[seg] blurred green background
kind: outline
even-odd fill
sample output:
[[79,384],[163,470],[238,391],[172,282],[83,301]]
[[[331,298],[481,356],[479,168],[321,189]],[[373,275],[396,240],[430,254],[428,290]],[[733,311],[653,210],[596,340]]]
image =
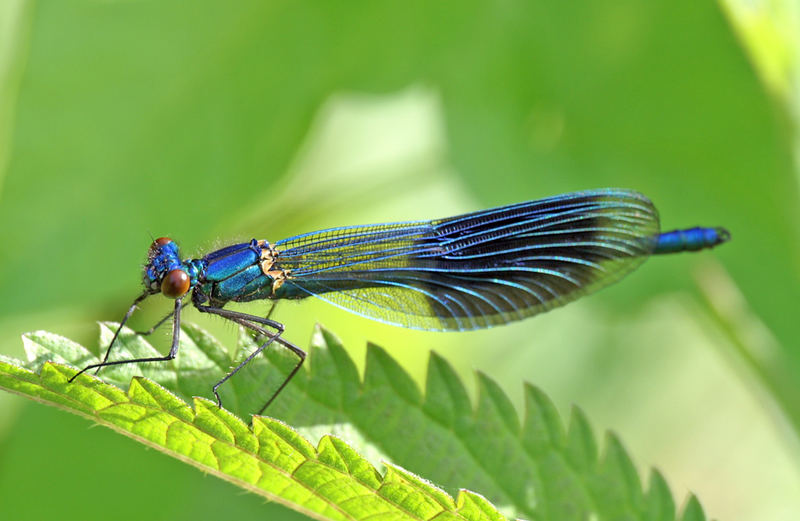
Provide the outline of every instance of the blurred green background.
[[[44,328],[96,347],[97,320],[119,320],[140,288],[140,268],[152,235],[175,237],[187,254],[198,254],[235,239],[277,239],[324,227],[443,216],[575,190],[610,186],[638,189],[657,203],[664,228],[725,224],[735,240],[714,252],[653,259],[620,284],[558,311],[503,328],[464,334],[422,333],[377,324],[318,303],[284,304],[276,312],[294,343],[306,344],[316,321],[334,330],[360,362],[368,340],[384,346],[421,382],[430,349],[449,358],[471,386],[473,367],[492,375],[520,406],[522,381],[538,384],[566,414],[571,403],[583,407],[599,433],[611,427],[621,436],[642,472],[652,464],[663,471],[680,504],[689,489],[698,494],[709,516],[725,520],[788,520],[800,517],[800,320],[800,230],[798,226],[798,95],[797,10],[790,2],[718,3],[706,0],[587,2],[506,1],[496,2],[267,2],[45,1],[5,0],[0,9],[0,353],[22,357],[20,333]],[[2,393],[0,397],[0,505],[5,519],[174,519],[246,518],[299,519],[303,517],[238,489],[81,419]],[[230,342],[235,328],[192,311],[185,316]],[[146,326],[170,307],[165,300],[148,305],[133,325]],[[166,350],[167,332],[155,339]]]

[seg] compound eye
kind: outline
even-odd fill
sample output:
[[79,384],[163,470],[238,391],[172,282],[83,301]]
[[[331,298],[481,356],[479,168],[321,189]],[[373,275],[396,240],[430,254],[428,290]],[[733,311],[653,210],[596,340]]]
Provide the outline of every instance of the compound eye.
[[173,242],[171,238],[165,237],[160,237],[151,244],[150,249],[151,254],[158,253],[161,247],[171,242]]
[[161,292],[166,296],[170,298],[179,298],[186,294],[190,287],[190,278],[186,272],[181,269],[175,269],[168,272],[164,277],[161,284]]

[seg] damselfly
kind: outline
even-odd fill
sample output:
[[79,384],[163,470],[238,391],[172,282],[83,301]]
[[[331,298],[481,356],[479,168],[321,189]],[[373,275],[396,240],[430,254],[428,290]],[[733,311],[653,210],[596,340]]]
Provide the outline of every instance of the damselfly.
[[[159,238],[151,244],[143,274],[144,292],[135,299],[118,327],[102,362],[86,366],[69,381],[85,371],[120,364],[169,361],[176,357],[179,345],[181,310],[187,297],[199,311],[218,315],[257,333],[262,339],[258,348],[213,386],[213,392],[220,407],[219,387],[275,341],[297,355],[297,364],[259,412],[263,412],[297,372],[305,359],[305,351],[283,338],[284,325],[270,318],[224,309],[226,303],[316,297],[361,316],[404,327],[438,331],[464,331],[501,325],[547,311],[615,282],[634,269],[650,255],[707,249],[729,240],[730,234],[723,228],[696,228],[660,233],[658,213],[649,199],[633,190],[603,189],[566,194],[432,221],[414,221],[328,229],[270,243],[263,239],[232,245],[194,259],[182,259],[177,244],[169,238]],[[172,318],[172,345],[167,356],[108,361],[111,350],[122,329],[139,303],[158,292],[175,301],[173,310],[148,332]]]

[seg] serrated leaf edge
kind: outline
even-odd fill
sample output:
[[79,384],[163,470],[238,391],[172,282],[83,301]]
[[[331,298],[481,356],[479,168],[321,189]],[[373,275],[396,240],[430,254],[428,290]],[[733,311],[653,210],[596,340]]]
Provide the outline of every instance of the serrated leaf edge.
[[[45,395],[54,394],[67,399],[69,405],[9,386],[0,379],[0,387],[12,392],[67,411],[89,419],[166,454],[267,498],[317,519],[327,520],[332,518],[302,504],[294,502],[238,477],[213,467],[121,426],[103,417],[103,411],[119,405],[131,405],[146,409],[152,413],[165,414],[173,420],[210,437],[214,441],[243,452],[306,489],[329,507],[339,512],[343,518],[355,520],[360,518],[347,512],[334,502],[303,482],[293,477],[298,467],[291,472],[228,439],[223,439],[198,425],[199,414],[217,409],[219,415],[228,415],[229,419],[243,423],[240,419],[225,409],[218,409],[215,404],[203,398],[195,398],[191,422],[167,409],[135,400],[130,391],[124,392],[126,402],[110,402],[105,407],[84,409],[85,403],[74,396],[79,393],[74,389],[70,395],[56,392],[44,379],[46,375],[66,382],[67,376],[77,372],[72,367],[54,362],[46,362],[41,373],[36,373],[25,368],[20,364],[0,362],[0,375],[29,384],[37,384]],[[288,425],[274,418],[257,416],[248,431],[258,439],[256,428],[268,428],[273,432],[292,433],[294,440],[285,440],[304,458],[304,462],[312,461],[357,482],[362,486],[375,492],[374,497],[386,503],[389,508],[397,511],[412,519],[424,519],[378,493],[387,478],[392,472],[388,470],[382,475],[367,460],[358,463],[369,465],[379,479],[379,487],[375,488],[355,475],[327,463],[319,455],[323,443],[334,443],[329,435],[324,436],[315,447]],[[430,483],[397,465],[390,465],[393,471],[416,477],[413,488],[417,491],[426,495],[430,501],[462,519],[470,519],[460,514],[456,506],[464,503],[463,491],[454,499],[449,497],[448,505],[442,504],[441,497],[444,492],[432,486],[431,491],[425,491],[423,484]],[[83,374],[71,385],[108,400],[107,396],[119,393],[119,389],[91,375]],[[173,393],[147,378],[136,377],[136,385],[144,384],[150,388],[156,388],[185,403]],[[38,382],[19,379],[3,365],[8,365],[31,376],[38,376]],[[300,450],[293,444],[300,440],[312,451]],[[337,438],[335,444],[346,444]],[[357,455],[357,451],[348,445],[349,449]],[[108,392],[98,394],[98,389]]]

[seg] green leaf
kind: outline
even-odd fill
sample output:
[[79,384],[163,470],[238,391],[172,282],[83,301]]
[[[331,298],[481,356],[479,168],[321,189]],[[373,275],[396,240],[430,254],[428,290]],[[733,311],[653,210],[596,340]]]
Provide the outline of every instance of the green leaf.
[[[331,333],[317,329],[306,364],[268,411],[275,418],[254,416],[250,427],[240,416],[259,409],[298,360],[283,350],[269,349],[220,388],[224,403],[233,413],[196,394],[210,395],[210,386],[258,345],[243,332],[232,357],[212,336],[189,324],[183,330],[180,353],[174,362],[141,366],[152,379],[139,375],[136,365],[105,367],[99,378],[84,373],[71,385],[67,381],[76,371],[65,364],[80,366],[97,361],[96,356],[80,345],[51,333],[37,332],[23,336],[29,363],[0,359],[0,387],[77,413],[263,496],[319,519],[359,519],[371,516],[426,520],[436,516],[469,520],[499,520],[509,516],[543,520],[598,519],[675,520],[674,502],[664,479],[654,471],[646,493],[633,464],[616,436],[608,435],[602,459],[585,414],[575,407],[567,432],[552,402],[537,388],[527,385],[525,418],[521,422],[507,396],[493,380],[478,373],[478,402],[473,406],[461,381],[446,360],[432,353],[427,378],[427,391],[424,395],[408,374],[382,349],[370,344],[363,381],[347,352]],[[111,359],[152,355],[155,351],[142,337],[123,331]],[[705,519],[698,500],[690,498],[683,519]],[[113,331],[104,323],[101,328],[101,342],[108,342]]]

